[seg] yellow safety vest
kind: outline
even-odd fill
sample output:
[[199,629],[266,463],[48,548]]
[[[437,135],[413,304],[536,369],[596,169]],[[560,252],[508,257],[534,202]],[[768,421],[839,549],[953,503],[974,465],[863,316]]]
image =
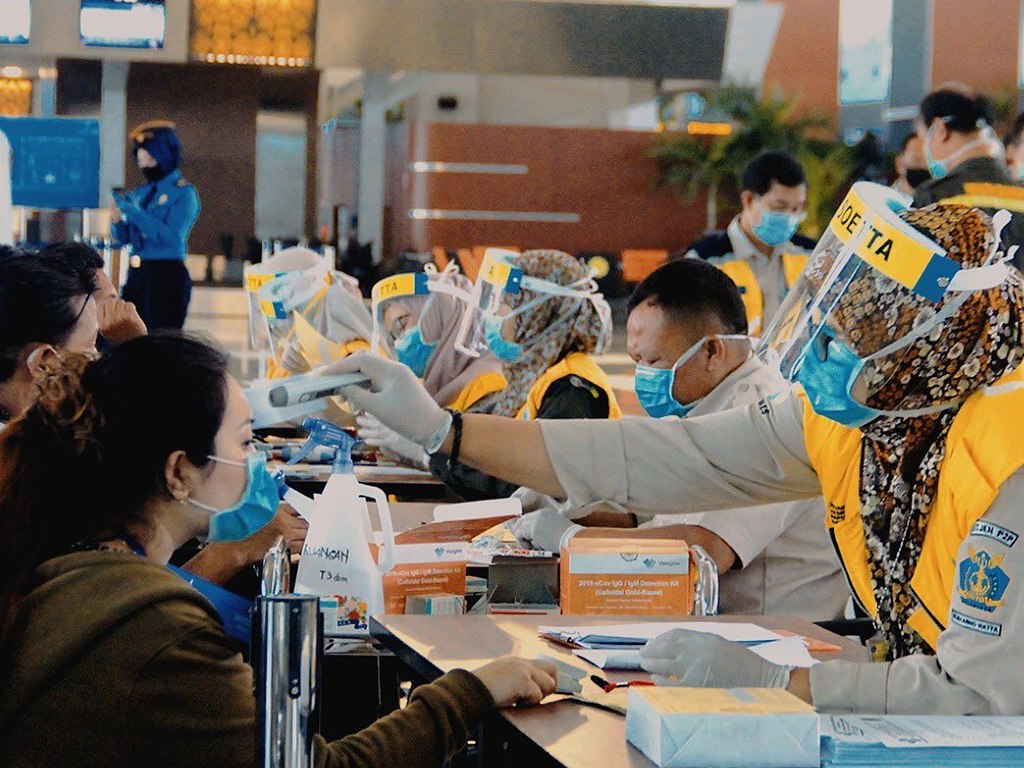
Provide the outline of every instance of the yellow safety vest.
[[495,372],[487,372],[475,378],[460,391],[453,401],[447,404],[446,407],[456,411],[466,411],[485,396],[500,391],[507,385],[507,381],[501,373]]
[[982,182],[965,182],[963,193],[941,200],[941,204],[960,204],[984,209],[995,210],[1004,208],[1010,211],[1018,213],[1024,212],[1024,187],[1005,184]]
[[[763,329],[764,301],[763,292],[748,261],[743,258],[718,264],[719,268],[727,274],[739,288],[747,313],[749,334],[759,334]],[[808,261],[808,255],[783,253],[782,258],[782,265],[787,288],[792,287],[803,271]]]
[[[1024,465],[1024,441],[1020,437],[1019,416],[1024,410],[1024,389],[989,395],[980,390],[970,396],[954,419],[947,435],[945,454],[920,556],[909,586],[919,605],[907,622],[934,650],[948,620],[951,599],[956,579],[956,560],[958,549],[975,524],[989,509],[1004,482]],[[864,530],[860,510],[861,444],[862,433],[815,414],[804,399],[804,433],[808,454],[820,481],[826,505],[826,525],[849,582],[858,600],[872,617],[878,613],[871,582]],[[997,384],[1024,381],[1024,366],[1000,380]]]
[[609,418],[616,419],[621,418],[622,414],[610,382],[605,373],[586,353],[575,352],[570,354],[543,373],[530,389],[526,402],[517,414],[516,418],[529,420],[535,417],[550,386],[558,380],[571,375],[575,375],[585,380],[605,393],[609,403]]

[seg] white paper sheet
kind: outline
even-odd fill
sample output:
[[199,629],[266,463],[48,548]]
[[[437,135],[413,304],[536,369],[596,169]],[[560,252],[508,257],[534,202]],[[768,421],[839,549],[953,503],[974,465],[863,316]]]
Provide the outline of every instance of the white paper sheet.
[[[800,668],[808,668],[819,662],[812,658],[799,637],[791,637],[749,646],[751,651],[773,663]],[[603,670],[640,671],[642,667],[638,650],[621,650],[577,649],[573,651],[576,656]]]
[[781,640],[782,636],[772,631],[749,623],[713,622],[648,622],[644,623],[583,626],[538,626],[538,633],[555,635],[562,639],[574,641],[585,647],[601,647],[600,643],[593,644],[588,638],[621,638],[624,645],[642,646],[647,641],[673,629],[682,629],[715,634],[728,640],[746,645]]

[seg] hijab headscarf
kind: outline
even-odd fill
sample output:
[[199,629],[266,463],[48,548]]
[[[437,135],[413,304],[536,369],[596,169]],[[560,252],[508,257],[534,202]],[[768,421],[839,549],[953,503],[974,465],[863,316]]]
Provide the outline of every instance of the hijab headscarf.
[[[972,393],[1016,369],[1024,356],[1024,280],[1015,268],[1009,279],[997,287],[971,293],[951,317],[894,355],[867,362],[863,372],[873,384],[867,406],[880,410],[903,410],[921,408],[937,402],[957,401],[956,405],[934,414],[912,418],[881,416],[863,427],[860,503],[881,632],[887,642],[889,659],[931,649],[907,623],[917,604],[909,586],[921,553],[944,456],[948,431],[964,400]],[[853,351],[862,357],[909,333],[922,319],[922,306],[907,292],[893,289],[895,284],[871,270],[855,280],[833,311],[836,322],[845,329]],[[983,266],[993,250],[994,238],[990,217],[974,208],[938,204],[902,212],[899,217],[947,250],[947,255],[967,268]],[[952,293],[930,311],[936,312],[957,296]]]
[[[529,391],[543,373],[573,352],[594,353],[602,339],[607,344],[611,333],[609,312],[602,315],[592,299],[554,296],[525,289],[511,296],[509,303],[513,310],[539,298],[547,299],[515,317],[514,341],[522,345],[523,353],[519,359],[503,364],[508,385],[504,389],[482,400],[477,410],[504,416],[515,416],[526,402]],[[516,257],[515,264],[526,275],[543,279],[565,287],[588,279],[589,272],[581,262],[567,253],[555,250],[530,250]]]
[[[437,345],[426,366],[423,382],[425,388],[439,405],[446,406],[454,401],[461,391],[474,380],[485,374],[502,372],[501,362],[492,354],[486,353],[474,358],[458,352],[454,347],[466,305],[456,297],[446,293],[434,293],[420,307],[409,307],[419,324],[424,342]],[[439,278],[464,291],[468,295],[472,295],[472,284],[465,276],[455,273],[446,273]]]

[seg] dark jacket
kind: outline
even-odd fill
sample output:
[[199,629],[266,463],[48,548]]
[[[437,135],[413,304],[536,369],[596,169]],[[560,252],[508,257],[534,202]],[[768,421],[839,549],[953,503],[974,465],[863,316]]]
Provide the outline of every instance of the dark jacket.
[[[574,374],[554,381],[545,393],[535,419],[608,419],[610,414],[610,406],[607,394],[600,388]],[[468,502],[508,497],[519,488],[519,484],[509,483],[456,462],[449,468],[447,455],[438,453],[430,457],[430,468],[433,474],[444,482],[446,487]]]
[[[34,588],[20,601],[6,629],[0,676],[0,761],[7,768],[40,768],[159,766],[163,768],[210,766],[253,768],[255,757],[255,712],[251,671],[225,637],[211,604],[162,566],[133,555],[111,552],[82,552],[55,558],[39,567]],[[358,733],[329,744],[318,737],[316,767],[389,766],[425,768],[438,766],[459,749],[494,704],[485,686],[471,674],[455,670],[432,684],[417,688],[408,706]]]
[[[913,207],[922,207],[933,203],[948,202],[958,202],[976,207],[991,215],[1004,206],[1011,214],[1011,220],[1002,233],[1002,247],[1005,249],[1013,245],[1021,246],[1013,263],[1020,269],[1024,269],[1024,187],[1012,179],[1003,162],[993,157],[983,156],[965,160],[944,177],[926,182],[916,188],[913,203]],[[998,190],[974,190],[969,186],[976,183],[1004,185],[1007,189],[1003,194],[998,194]]]

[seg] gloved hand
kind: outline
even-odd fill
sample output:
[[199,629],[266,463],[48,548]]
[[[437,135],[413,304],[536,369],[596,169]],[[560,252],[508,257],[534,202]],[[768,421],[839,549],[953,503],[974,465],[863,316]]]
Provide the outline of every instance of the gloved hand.
[[383,425],[376,417],[367,413],[357,415],[358,431],[359,437],[370,446],[385,449],[418,468],[429,469],[429,460],[425,451],[421,446]]
[[286,341],[281,357],[281,363],[290,373],[298,374],[306,373],[311,369],[302,352],[301,346],[296,338],[292,337]]
[[325,376],[349,373],[362,373],[370,379],[369,389],[355,384],[343,389],[342,395],[354,408],[371,413],[383,424],[401,435],[426,448],[434,441],[438,446],[451,427],[451,416],[436,403],[410,369],[405,365],[385,359],[366,351],[360,351],[334,363],[318,368],[314,373]]
[[645,670],[654,674],[657,684],[674,686],[727,688],[744,687],[787,688],[793,667],[773,664],[740,645],[713,634],[688,630],[673,629],[649,641],[640,652],[641,662]]
[[583,527],[574,523],[554,510],[543,509],[525,514],[509,523],[509,528],[520,541],[532,548],[552,552],[560,552]]
[[587,516],[596,510],[608,510],[624,514],[628,513],[626,508],[616,502],[607,500],[598,501],[579,506],[575,504],[570,500],[560,501],[551,496],[539,492],[525,486],[518,488],[511,496],[520,499],[524,513],[532,512],[546,509],[555,511],[560,515],[570,520],[578,520]]

